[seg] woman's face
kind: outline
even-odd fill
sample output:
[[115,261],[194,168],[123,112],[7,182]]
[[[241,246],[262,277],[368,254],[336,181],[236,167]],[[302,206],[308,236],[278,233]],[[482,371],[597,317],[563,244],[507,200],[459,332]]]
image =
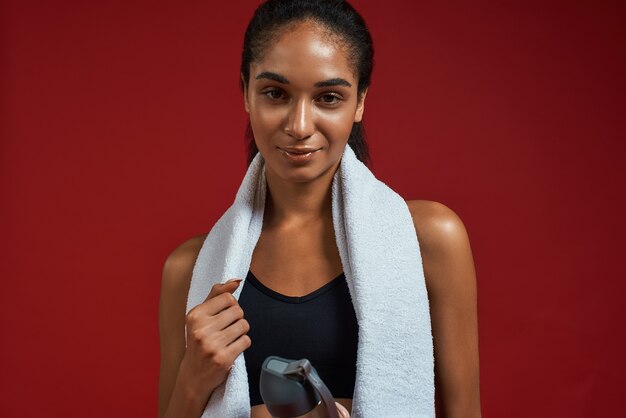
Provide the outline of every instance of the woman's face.
[[[248,88],[244,93],[246,110],[249,114],[256,144],[266,163],[266,175],[272,176],[276,175],[284,180],[298,182],[307,182],[328,173],[332,175],[339,163],[354,122],[360,122],[363,114],[365,94],[358,101],[357,92],[358,81],[349,62],[344,47],[313,23],[303,22],[281,36],[265,50],[261,61],[251,64]],[[308,157],[290,157],[285,150],[290,148],[300,148],[314,150]]]

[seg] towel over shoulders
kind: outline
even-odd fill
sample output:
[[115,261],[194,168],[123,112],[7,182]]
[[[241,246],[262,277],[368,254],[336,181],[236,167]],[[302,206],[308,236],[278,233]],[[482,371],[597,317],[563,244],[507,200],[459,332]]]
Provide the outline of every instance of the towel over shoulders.
[[[343,268],[359,328],[356,377],[351,416],[355,418],[383,417],[430,418],[435,417],[434,384],[434,355],[429,304],[419,245],[410,211],[403,198],[380,180],[358,159],[350,146],[346,146],[331,185],[333,226]],[[261,234],[267,189],[263,156],[259,152],[249,166],[233,203],[211,229],[204,242],[194,266],[186,307],[187,312],[204,301],[214,283],[222,283],[232,277],[246,277],[256,244]],[[245,359],[243,353],[235,361],[227,380],[212,393],[202,417],[220,417],[247,418],[251,415]],[[238,298],[243,286],[239,286],[233,295]]]

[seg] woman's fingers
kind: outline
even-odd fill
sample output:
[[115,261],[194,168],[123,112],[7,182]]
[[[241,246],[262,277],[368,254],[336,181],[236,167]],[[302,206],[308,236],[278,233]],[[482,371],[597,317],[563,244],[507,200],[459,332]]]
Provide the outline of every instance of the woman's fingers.
[[213,285],[210,292],[205,300],[205,302],[214,297],[220,294],[227,292],[231,293],[235,291],[239,285],[242,279],[236,279],[231,279],[225,283],[217,284]]
[[250,339],[246,334],[250,326],[243,318],[243,311],[233,294],[240,284],[239,279],[221,284],[217,284],[213,286],[205,301],[191,309],[186,316],[187,345],[180,368],[185,367],[186,373],[201,385],[206,390],[210,392],[217,386],[225,381],[236,357],[251,345]]
[[238,304],[238,303],[234,296],[230,292],[226,292],[216,296],[204,303],[203,302],[205,312],[207,315],[212,316],[217,315],[223,311],[228,309]]
[[193,315],[203,315],[212,316],[217,314],[221,311],[237,303],[236,299],[232,294],[240,284],[240,280],[238,279],[235,281],[230,281],[223,284],[215,284],[204,302],[191,309],[190,312],[196,311]]
[[235,322],[243,318],[244,314],[243,310],[236,301],[235,304],[223,310],[214,316],[214,323],[212,327],[216,331],[221,331],[225,329]]
[[[207,318],[212,317],[224,310],[237,304],[237,302],[232,294],[228,293],[224,293],[216,296],[211,299],[196,306],[189,311],[187,315],[187,324],[206,323]],[[224,328],[227,324],[226,325],[218,330],[218,331]]]
[[237,357],[244,351],[250,347],[252,342],[250,338],[247,334],[243,334],[232,343],[226,347],[227,354],[229,359],[231,363],[234,362]]
[[224,345],[229,345],[242,335],[247,334],[250,328],[249,323],[245,319],[241,318],[230,325],[223,330],[220,335],[220,342]]
[[337,402],[335,402],[338,412],[342,418],[349,418],[350,416],[349,412],[347,410],[344,406]]

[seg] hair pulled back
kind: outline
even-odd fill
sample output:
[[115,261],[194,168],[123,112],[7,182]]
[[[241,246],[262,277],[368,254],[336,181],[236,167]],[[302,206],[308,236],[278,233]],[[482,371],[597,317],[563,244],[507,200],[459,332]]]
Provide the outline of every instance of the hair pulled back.
[[[359,98],[369,86],[373,67],[373,43],[365,22],[356,10],[346,0],[267,0],[258,7],[249,23],[244,36],[241,67],[242,79],[240,85],[242,91],[248,87],[250,72],[250,64],[261,60],[266,47],[280,36],[285,29],[298,22],[309,20],[316,22],[335,35],[347,46],[348,58],[358,79],[357,93]],[[370,162],[370,158],[362,122],[354,122],[347,144],[354,150],[358,159],[366,165]],[[258,152],[250,122],[248,121],[245,136],[248,149],[248,166]]]

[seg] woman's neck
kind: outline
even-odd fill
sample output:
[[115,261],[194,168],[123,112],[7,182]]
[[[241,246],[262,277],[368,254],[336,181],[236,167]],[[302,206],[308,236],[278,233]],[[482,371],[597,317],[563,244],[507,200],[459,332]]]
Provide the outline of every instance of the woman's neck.
[[330,170],[323,175],[309,182],[301,183],[287,181],[277,176],[272,170],[266,170],[267,192],[264,219],[264,226],[272,228],[289,228],[305,226],[320,222],[327,222],[332,220],[332,203],[331,186],[335,170]]

